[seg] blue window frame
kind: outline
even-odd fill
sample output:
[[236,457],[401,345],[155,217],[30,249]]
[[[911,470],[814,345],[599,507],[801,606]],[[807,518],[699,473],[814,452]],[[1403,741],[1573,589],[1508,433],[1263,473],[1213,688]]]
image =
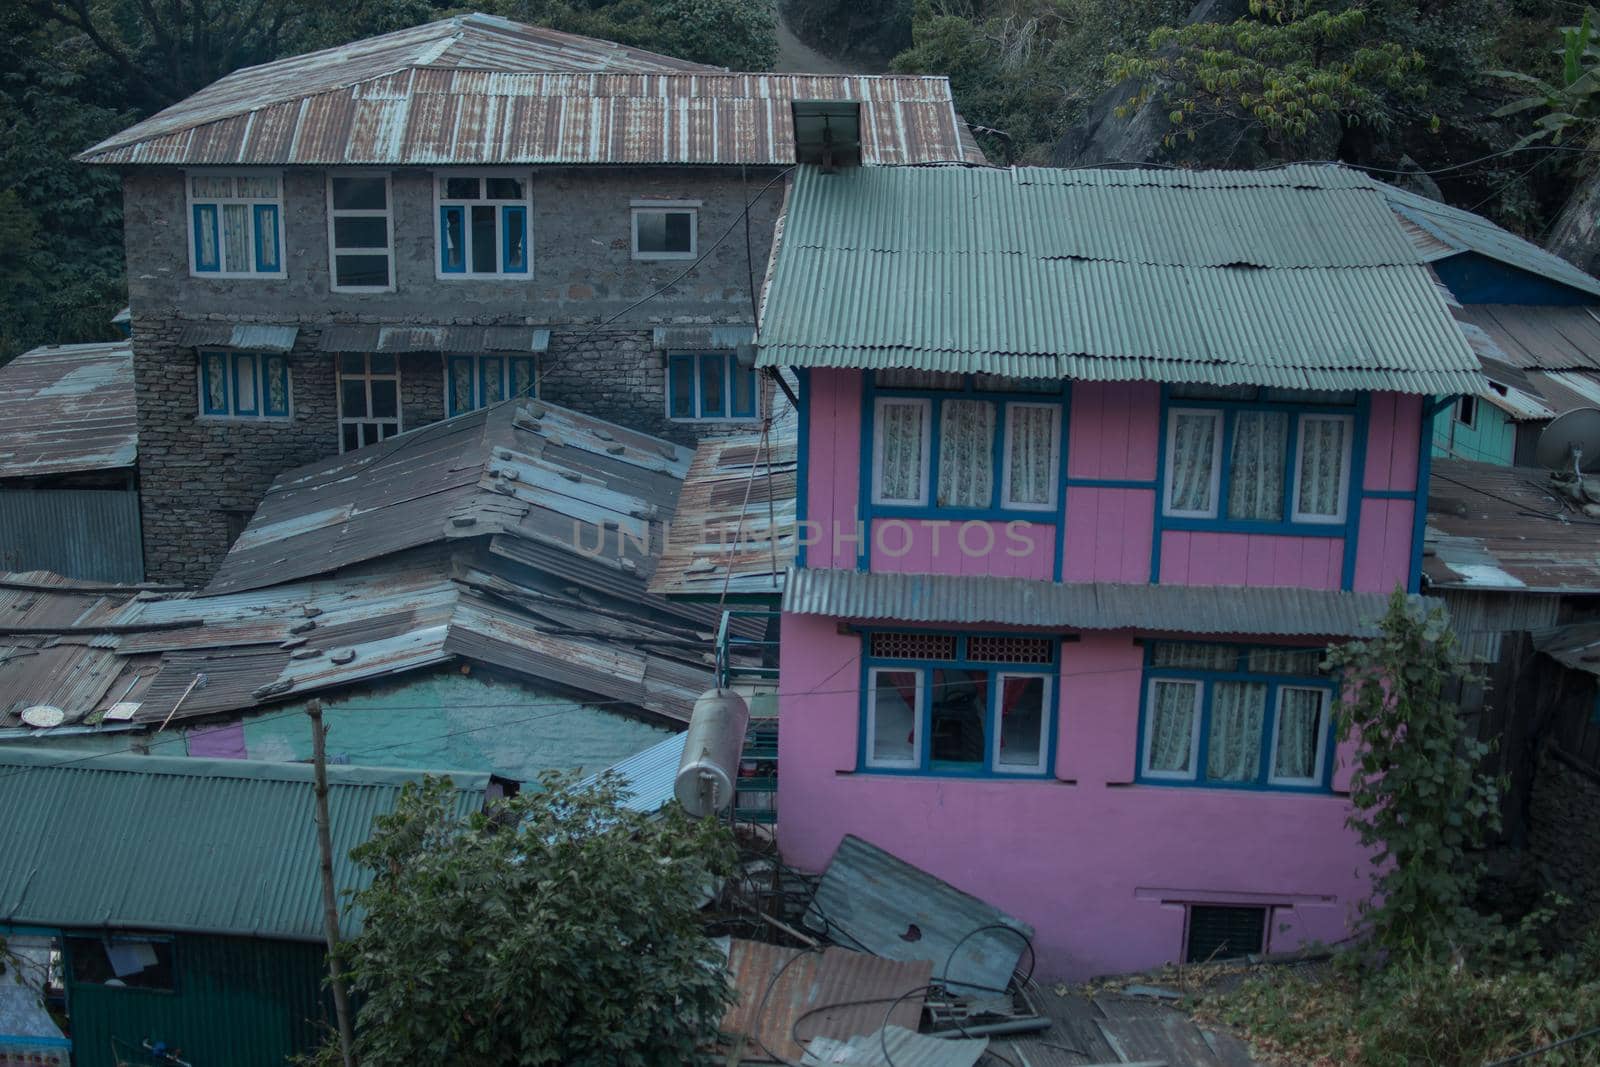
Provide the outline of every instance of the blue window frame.
[[529,184],[526,176],[499,174],[440,174],[435,177],[439,219],[437,239],[440,276],[523,277],[530,273]]
[[1225,388],[1168,388],[1164,402],[1162,461],[1162,527],[1169,528],[1334,534],[1353,519],[1352,490],[1358,486],[1365,424],[1354,395]]
[[1047,777],[1053,768],[1058,639],[1050,636],[1007,634],[961,634],[915,631],[871,631],[864,635],[859,767],[862,771],[967,776]]
[[186,177],[190,206],[192,272],[234,277],[283,276],[282,251],[281,183],[278,174],[192,172]]
[[452,417],[511,398],[536,395],[537,387],[536,361],[534,357],[484,355],[468,356],[453,355],[446,357],[446,383],[447,415]]
[[755,369],[739,365],[735,351],[705,353],[674,353],[667,358],[667,413],[669,418],[677,421],[750,420],[757,416],[758,400]]
[[1190,642],[1156,641],[1146,647],[1142,700],[1138,779],[1146,783],[1195,787],[1327,791],[1336,741],[1332,710],[1338,683],[1319,671],[1323,650]]
[[1008,380],[986,375],[959,375],[914,371],[874,372],[869,389],[864,444],[871,471],[870,502],[874,510],[898,514],[977,518],[1025,512],[1031,517],[1059,509],[1067,388],[1065,382]]
[[198,355],[199,371],[200,413],[204,416],[223,418],[288,418],[291,414],[290,380],[287,356],[279,353],[239,352],[216,350],[201,350]]

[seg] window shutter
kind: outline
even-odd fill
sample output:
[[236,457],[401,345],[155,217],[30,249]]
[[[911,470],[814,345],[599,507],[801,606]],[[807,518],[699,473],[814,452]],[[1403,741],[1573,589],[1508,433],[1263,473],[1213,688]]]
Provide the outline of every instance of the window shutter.
[[1267,908],[1261,907],[1212,906],[1192,905],[1189,910],[1188,935],[1184,959],[1189,963],[1235,958],[1264,952]]

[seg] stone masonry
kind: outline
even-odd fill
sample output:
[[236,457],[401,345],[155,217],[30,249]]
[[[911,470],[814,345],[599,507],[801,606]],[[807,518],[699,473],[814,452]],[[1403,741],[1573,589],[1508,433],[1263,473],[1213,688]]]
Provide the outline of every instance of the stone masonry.
[[[147,575],[153,580],[203,584],[270,484],[283,470],[338,454],[335,356],[318,350],[321,332],[330,325],[534,326],[552,330],[549,353],[543,358],[541,392],[547,399],[684,443],[739,426],[670,422],[665,411],[665,354],[651,345],[654,326],[751,323],[751,288],[764,274],[783,186],[775,186],[752,208],[748,257],[741,216],[747,199],[772,176],[728,168],[631,168],[494,171],[532,177],[532,273],[530,279],[442,279],[436,277],[432,173],[400,169],[391,174],[396,292],[347,294],[330,291],[325,171],[293,170],[283,172],[286,279],[214,279],[189,275],[188,226],[183,172],[165,168],[127,172],[124,179],[125,227],[140,438],[140,476]],[[176,344],[186,326],[198,322],[294,324],[300,330],[290,358],[292,417],[286,420],[204,418],[199,415],[198,353]],[[694,274],[607,325],[601,323],[674,279],[688,261],[640,262],[631,257],[631,201],[641,198],[699,200],[698,239],[702,254],[727,233]],[[444,417],[444,353],[414,353],[400,358],[402,417],[409,430]]]

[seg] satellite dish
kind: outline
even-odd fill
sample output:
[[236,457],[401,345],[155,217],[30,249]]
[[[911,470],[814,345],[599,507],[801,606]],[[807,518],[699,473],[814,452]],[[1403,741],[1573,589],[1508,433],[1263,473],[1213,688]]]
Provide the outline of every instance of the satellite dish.
[[1600,408],[1578,408],[1565,413],[1549,422],[1540,434],[1535,449],[1535,464],[1550,469],[1571,472],[1575,467],[1584,471],[1600,470]]
[[61,725],[65,720],[66,716],[64,711],[58,707],[47,705],[35,705],[24,708],[20,714],[21,721],[28,726],[40,729],[48,729]]

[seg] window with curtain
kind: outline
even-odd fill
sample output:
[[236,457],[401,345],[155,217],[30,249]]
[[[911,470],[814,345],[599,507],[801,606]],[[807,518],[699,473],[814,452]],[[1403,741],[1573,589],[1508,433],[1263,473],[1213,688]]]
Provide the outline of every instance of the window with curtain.
[[752,367],[740,365],[735,352],[720,351],[707,353],[672,353],[667,360],[667,415],[674,421],[746,420],[757,417],[758,394],[756,372]]
[[283,277],[282,189],[279,175],[272,173],[189,173],[188,178],[190,213],[192,272],[197,275],[242,277],[261,276]]
[[[1337,524],[1345,521],[1351,481],[1351,447],[1355,424],[1354,415],[1298,410],[1279,392],[1261,391],[1262,400],[1210,408],[1171,407],[1167,413],[1163,515],[1182,520],[1217,520],[1279,527],[1298,524]],[[1312,394],[1330,405],[1352,399],[1342,394]]]
[[440,276],[490,276],[525,277],[530,273],[529,182],[525,176],[498,174],[466,175],[457,174],[436,176],[438,212],[437,249]]
[[213,418],[250,419],[268,418],[285,419],[291,417],[288,357],[280,353],[202,350],[198,354],[200,415]]
[[1041,776],[1047,774],[1054,717],[1053,688],[1057,641],[1051,638],[1004,635],[960,635],[875,631],[864,638],[868,669],[865,696],[862,768],[958,775]]
[[1062,385],[914,371],[882,371],[873,376],[878,391],[873,410],[873,503],[953,511],[986,512],[994,510],[1053,511],[1059,506],[1057,484],[1061,468],[1063,402],[1038,399],[1045,385],[1060,394]]
[[1321,650],[1249,647],[1228,644],[1154,641],[1147,653],[1140,778],[1160,782],[1221,787],[1327,789],[1332,728],[1331,704],[1336,682],[1320,675]]
[[451,417],[512,398],[520,398],[537,394],[536,360],[531,356],[481,355],[474,356],[450,355],[445,357],[446,369],[446,413]]

